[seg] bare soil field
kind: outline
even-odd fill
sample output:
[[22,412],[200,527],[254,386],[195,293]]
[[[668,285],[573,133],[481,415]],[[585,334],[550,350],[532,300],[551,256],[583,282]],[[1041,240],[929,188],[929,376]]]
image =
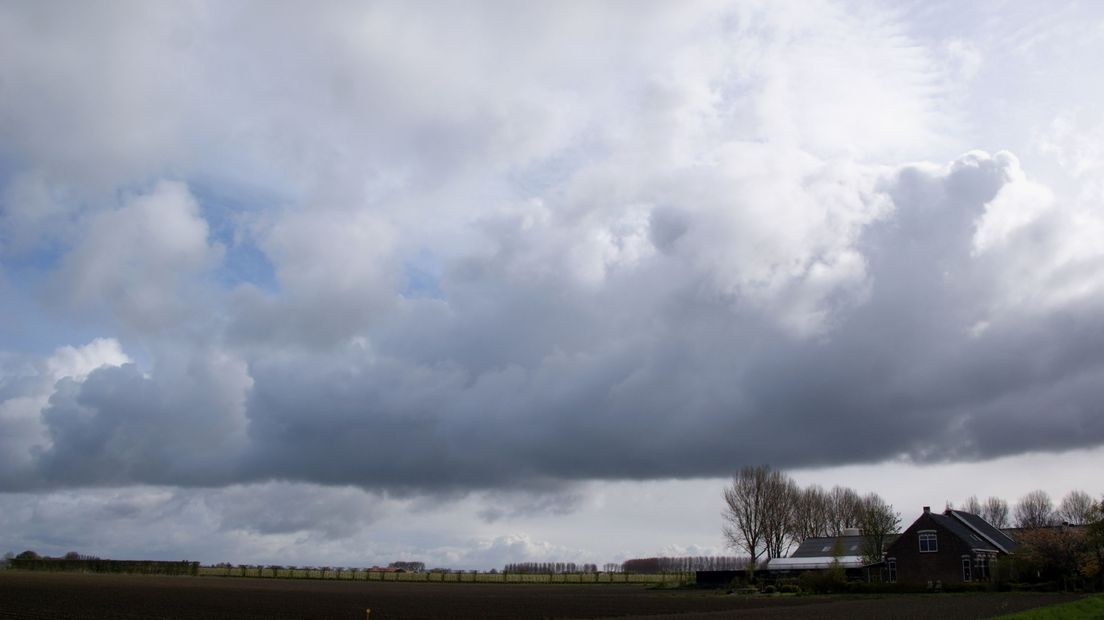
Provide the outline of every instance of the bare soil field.
[[1,571],[0,576],[0,618],[164,619],[168,620],[232,618],[251,619],[332,618],[364,619],[370,607],[372,620],[458,619],[631,618],[702,620],[729,618],[938,618],[948,620],[988,617],[1071,600],[1075,596],[1055,594],[898,595],[879,598],[762,597],[752,598],[729,596],[719,592],[684,590],[651,590],[636,586],[604,585],[531,585],[350,582],[235,578],[174,577]]

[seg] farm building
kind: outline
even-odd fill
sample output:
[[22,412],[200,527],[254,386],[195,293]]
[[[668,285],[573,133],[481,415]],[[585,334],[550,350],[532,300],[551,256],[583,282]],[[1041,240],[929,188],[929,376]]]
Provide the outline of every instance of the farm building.
[[886,549],[885,558],[887,578],[891,581],[920,584],[933,583],[947,584],[990,580],[996,562],[1015,551],[1018,545],[1013,539],[975,514],[949,509],[940,514],[931,512],[930,507],[925,507],[920,517]]
[[770,559],[766,567],[771,573],[780,575],[797,574],[806,571],[827,569],[837,561],[849,578],[869,580],[868,569],[869,563],[864,561],[863,552],[866,537],[862,535],[858,529],[845,529],[841,536],[807,538],[789,557]]

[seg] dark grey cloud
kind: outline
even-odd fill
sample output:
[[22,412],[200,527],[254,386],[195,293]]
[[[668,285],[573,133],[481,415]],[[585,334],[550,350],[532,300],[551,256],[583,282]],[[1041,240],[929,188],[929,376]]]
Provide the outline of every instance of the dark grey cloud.
[[[59,380],[41,418],[51,441],[34,451],[32,463],[5,481],[11,487],[141,484],[212,485],[281,479],[409,493],[487,489],[557,488],[572,480],[720,476],[749,461],[795,467],[866,462],[902,456],[922,461],[987,458],[1033,450],[1057,450],[1100,445],[1104,330],[1097,291],[1052,306],[1046,281],[1023,304],[1005,305],[1008,266],[1021,264],[1016,256],[1060,228],[1053,213],[1007,233],[997,248],[979,252],[976,237],[994,208],[1033,188],[1012,156],[971,153],[947,167],[909,166],[883,175],[877,186],[893,207],[861,227],[852,244],[862,258],[865,285],[860,294],[837,289],[817,299],[830,309],[819,331],[796,330],[774,313],[791,298],[765,299],[754,289],[720,289],[685,250],[651,254],[629,269],[609,271],[600,287],[551,266],[530,263],[517,241],[533,233],[505,225],[487,251],[457,259],[442,275],[443,298],[401,298],[359,337],[340,346],[165,348],[148,374],[133,364],[96,369],[84,380]],[[256,518],[245,505],[240,520],[230,510],[227,525],[276,532],[297,528],[298,520]],[[525,499],[484,511],[488,521],[525,509]],[[688,212],[686,237],[714,215]],[[1031,257],[1037,269],[1046,269],[1047,255]],[[859,296],[837,304],[832,295]]]
[[222,359],[205,357],[200,351],[192,359],[182,358],[178,367],[158,366],[150,376],[140,372],[135,364],[100,367],[79,383],[70,377],[60,380],[41,415],[51,446],[48,450],[34,449],[35,469],[16,479],[19,485],[115,485],[147,480],[156,484],[220,484],[234,481],[233,467],[244,438],[244,420],[240,407],[241,390],[250,383],[244,367]]
[[483,506],[476,514],[485,522],[492,523],[503,520],[512,520],[542,516],[564,516],[577,510],[583,501],[583,495],[579,492],[555,488],[555,486],[537,484],[524,490],[508,492],[495,491],[484,494],[479,498]]

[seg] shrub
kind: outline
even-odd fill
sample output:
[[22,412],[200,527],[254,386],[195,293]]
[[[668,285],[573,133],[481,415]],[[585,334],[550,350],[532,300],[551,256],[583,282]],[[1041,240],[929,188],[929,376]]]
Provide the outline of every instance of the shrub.
[[758,594],[758,590],[753,586],[742,586],[729,591],[729,593],[734,594],[741,595],[745,596]]
[[831,568],[819,571],[808,571],[800,576],[800,585],[802,590],[817,593],[836,593],[845,591],[847,587],[847,582],[843,570],[835,570]]
[[780,592],[784,594],[798,594],[802,591],[799,585],[792,583],[787,583],[780,586]]
[[774,594],[776,593],[776,589],[774,585],[767,585],[763,590],[764,595],[765,594]]

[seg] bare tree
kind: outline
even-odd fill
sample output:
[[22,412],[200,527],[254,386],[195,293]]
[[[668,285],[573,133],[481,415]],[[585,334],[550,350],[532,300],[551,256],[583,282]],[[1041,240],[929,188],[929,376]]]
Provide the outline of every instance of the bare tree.
[[776,492],[777,486],[774,479],[777,474],[768,466],[748,466],[743,468],[733,477],[732,484],[724,490],[723,495],[726,506],[723,515],[725,521],[723,533],[729,546],[745,551],[750,557],[752,563],[757,563],[759,556],[767,550],[767,530],[769,526],[770,495]]
[[1009,518],[1009,507],[1007,502],[999,497],[991,496],[986,501],[982,508],[981,512],[977,513],[986,521],[998,529],[1002,529],[1008,527],[1010,523]]
[[1090,522],[1093,516],[1094,502],[1091,496],[1082,490],[1072,490],[1063,499],[1057,511],[1057,515],[1062,521],[1076,525],[1084,524]]
[[899,532],[900,520],[900,513],[894,511],[891,505],[875,493],[869,493],[860,500],[860,525],[864,538],[863,544],[861,549],[864,560],[869,563],[881,562],[889,535]]
[[983,508],[981,503],[976,495],[972,495],[964,502],[962,510],[965,512],[977,515],[981,515]]
[[827,535],[841,536],[843,528],[853,528],[860,527],[861,523],[862,499],[854,489],[835,485],[829,494],[830,500],[830,514]]
[[801,541],[813,537],[829,536],[831,509],[831,499],[829,494],[821,487],[814,484],[799,491],[795,501],[793,520],[793,533],[795,540]]
[[763,520],[763,534],[768,558],[777,558],[785,555],[794,541],[795,511],[800,490],[796,483],[786,474],[780,471],[770,471],[766,480]]
[[1032,528],[1045,527],[1053,524],[1054,518],[1053,505],[1049,496],[1045,491],[1035,490],[1024,496],[1017,505],[1015,511],[1016,523],[1019,528]]

